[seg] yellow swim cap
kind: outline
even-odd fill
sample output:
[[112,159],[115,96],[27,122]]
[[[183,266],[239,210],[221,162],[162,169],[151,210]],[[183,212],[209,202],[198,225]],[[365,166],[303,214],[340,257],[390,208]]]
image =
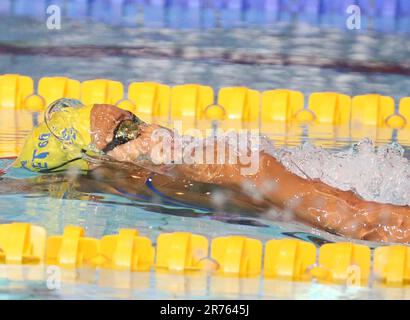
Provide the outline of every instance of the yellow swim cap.
[[90,118],[92,106],[65,106],[63,109],[50,113],[47,120],[34,129],[26,141],[22,151],[15,164],[16,167],[23,167],[33,171],[47,171],[67,168],[69,166],[74,166],[84,170],[88,169],[87,162],[81,158],[82,150],[92,150],[90,130]]

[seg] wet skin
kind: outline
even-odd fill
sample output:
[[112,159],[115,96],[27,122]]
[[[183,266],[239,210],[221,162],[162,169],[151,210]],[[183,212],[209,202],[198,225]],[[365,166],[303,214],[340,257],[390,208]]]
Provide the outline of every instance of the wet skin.
[[[304,179],[290,172],[271,155],[261,151],[259,158],[259,164],[257,174],[245,176],[241,174],[242,164],[180,164],[167,167],[154,165],[161,159],[151,159],[153,147],[152,135],[159,125],[143,123],[138,126],[138,135],[134,139],[116,146],[106,153],[119,163],[95,166],[85,175],[81,175],[75,178],[77,190],[81,190],[110,193],[129,197],[131,195],[143,195],[152,200],[157,199],[157,194],[147,187],[147,179],[151,179],[154,186],[165,196],[186,203],[213,208],[218,207],[213,200],[214,192],[229,191],[229,199],[224,206],[232,212],[240,211],[258,215],[272,207],[294,215],[294,219],[333,233],[356,239],[386,242],[410,243],[410,207],[365,201],[352,191],[341,191],[317,180]],[[133,114],[111,105],[94,105],[91,114],[90,126],[92,141],[101,150],[112,144],[116,129],[122,121],[133,119]],[[158,168],[159,174],[135,165],[136,159],[144,159],[143,163],[152,168]],[[47,187],[50,181],[45,181],[43,187]],[[28,193],[30,188],[22,186]],[[245,185],[248,192],[242,192]],[[62,179],[57,174],[54,179]]]
[[[375,241],[409,243],[410,239],[410,207],[385,204],[364,200],[352,191],[341,191],[317,180],[304,179],[290,172],[278,161],[272,156],[262,151],[260,154],[257,174],[246,176],[241,174],[243,167],[240,163],[236,164],[199,164],[189,165],[185,164],[175,165],[171,171],[179,179],[216,184],[235,190],[241,190],[245,184],[248,189],[253,189],[255,194],[259,194],[264,200],[250,198],[256,206],[265,206],[267,201],[272,206],[294,213],[295,218],[327,231],[352,238]],[[159,127],[155,125],[144,124],[141,128],[140,135],[135,139],[117,147],[107,154],[120,161],[131,162],[142,155],[144,159],[149,159],[152,154],[153,143],[151,139],[153,132]],[[109,106],[111,114],[115,107]]]

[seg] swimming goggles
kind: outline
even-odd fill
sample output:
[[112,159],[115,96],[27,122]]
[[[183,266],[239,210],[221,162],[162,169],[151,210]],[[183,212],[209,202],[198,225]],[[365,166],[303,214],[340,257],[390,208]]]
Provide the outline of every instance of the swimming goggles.
[[112,141],[108,143],[106,147],[102,150],[105,154],[112,150],[116,147],[120,145],[124,144],[132,140],[135,140],[141,134],[141,130],[140,126],[145,123],[133,114],[131,119],[127,119],[120,122],[114,131],[114,133]]

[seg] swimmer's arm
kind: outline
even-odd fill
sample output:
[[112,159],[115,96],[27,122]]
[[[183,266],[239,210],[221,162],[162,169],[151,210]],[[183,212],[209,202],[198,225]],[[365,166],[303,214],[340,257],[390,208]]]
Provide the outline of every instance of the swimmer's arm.
[[257,193],[275,206],[281,208],[291,215],[293,214],[295,219],[307,222],[314,226],[342,235],[357,239],[388,242],[401,242],[406,243],[410,242],[410,207],[379,203],[365,200],[352,191],[343,191],[330,186],[318,180],[304,179],[290,172],[272,156],[261,152],[258,173],[250,177],[241,174],[241,165],[200,165],[194,166],[182,165],[178,166],[179,172],[192,179],[199,181],[209,181],[223,185],[235,185],[241,188],[246,187],[250,193],[256,195],[256,199],[260,198]]
[[[295,217],[325,230],[353,238],[376,241],[410,242],[410,207],[379,203],[365,200],[352,191],[343,191],[330,186],[319,180],[304,179],[290,172],[280,163],[270,155],[261,155],[260,174],[257,178],[256,183],[263,194],[278,206],[295,215]],[[265,187],[269,181],[275,181],[273,188]]]
[[[255,194],[259,193],[274,205],[294,214],[298,218],[313,225],[336,233],[354,238],[381,241],[410,242],[410,208],[406,206],[398,206],[367,201],[350,191],[341,191],[317,180],[304,179],[290,172],[271,155],[260,152],[258,171],[253,175],[246,176],[241,173],[242,164],[205,164],[189,165],[185,164],[175,165],[175,171],[184,178],[202,182],[206,182],[241,188],[245,186],[248,190],[254,188]],[[133,161],[142,155],[146,157],[150,155],[152,150],[151,132],[148,131],[136,140],[131,141],[114,149],[111,155],[121,161]]]

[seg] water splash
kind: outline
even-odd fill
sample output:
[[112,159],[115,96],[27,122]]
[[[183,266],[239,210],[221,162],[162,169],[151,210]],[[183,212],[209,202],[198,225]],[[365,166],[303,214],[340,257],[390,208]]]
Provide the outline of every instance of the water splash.
[[395,143],[376,148],[373,142],[369,139],[363,139],[348,150],[334,152],[306,143],[299,147],[292,148],[270,149],[270,153],[274,155],[284,166],[294,173],[302,177],[319,179],[327,184],[342,190],[352,190],[365,199],[385,203],[391,203],[399,205],[410,205],[410,161],[404,157],[404,148]]

